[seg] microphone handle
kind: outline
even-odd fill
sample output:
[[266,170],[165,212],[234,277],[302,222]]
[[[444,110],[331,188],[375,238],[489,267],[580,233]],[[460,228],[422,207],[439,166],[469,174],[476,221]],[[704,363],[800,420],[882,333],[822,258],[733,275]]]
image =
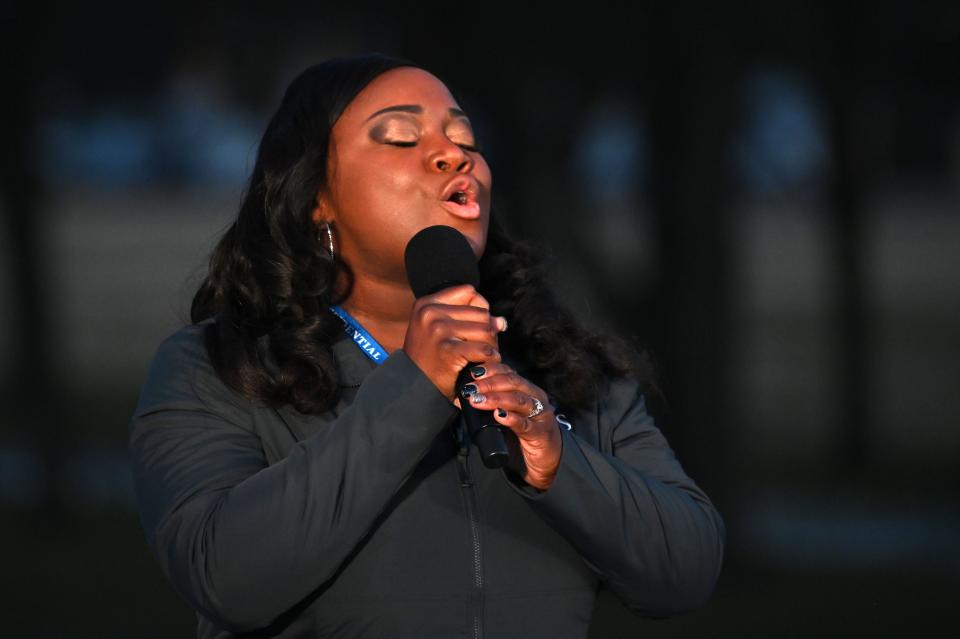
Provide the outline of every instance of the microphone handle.
[[495,421],[491,410],[480,410],[473,406],[468,397],[464,397],[461,393],[463,386],[473,380],[468,371],[475,363],[469,363],[458,376],[456,384],[456,392],[460,398],[461,410],[468,434],[473,442],[478,448],[484,465],[489,468],[499,468],[507,465],[511,457],[511,452],[518,451],[518,443],[514,432]]

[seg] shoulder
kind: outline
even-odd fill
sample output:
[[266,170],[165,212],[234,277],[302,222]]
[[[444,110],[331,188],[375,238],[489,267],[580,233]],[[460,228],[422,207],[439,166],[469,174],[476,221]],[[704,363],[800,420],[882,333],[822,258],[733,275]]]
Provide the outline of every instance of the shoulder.
[[182,327],[165,337],[158,346],[151,362],[151,372],[157,368],[180,368],[185,364],[191,364],[195,366],[210,365],[205,342],[205,335],[208,328],[213,325],[213,320],[211,319],[195,324],[190,324]]
[[653,418],[647,413],[646,400],[641,382],[633,377],[618,377],[605,380],[602,387],[597,390],[593,404],[585,410],[595,422],[600,433],[606,433],[608,437],[615,437],[624,425],[636,425],[641,424],[645,427],[653,425]]
[[147,375],[146,386],[163,385],[177,379],[184,380],[210,374],[214,370],[207,351],[205,336],[207,328],[212,325],[212,320],[184,326],[164,338],[158,346],[150,362]]
[[630,410],[645,409],[646,402],[642,386],[639,380],[633,377],[620,377],[606,380],[605,386],[598,394],[597,402],[598,412],[613,418],[621,418]]
[[145,380],[137,403],[136,414],[140,415],[161,408],[176,408],[200,404],[216,410],[246,411],[250,405],[247,400],[227,387],[222,381],[213,366],[206,347],[206,330],[213,324],[213,319],[181,327],[161,341],[150,362]]

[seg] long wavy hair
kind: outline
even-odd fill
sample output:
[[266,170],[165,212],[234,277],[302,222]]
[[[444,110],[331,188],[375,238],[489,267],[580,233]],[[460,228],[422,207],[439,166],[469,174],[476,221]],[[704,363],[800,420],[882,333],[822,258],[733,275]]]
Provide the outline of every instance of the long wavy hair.
[[[289,404],[303,414],[323,413],[337,403],[341,385],[331,345],[343,336],[342,321],[327,309],[347,299],[354,279],[348,265],[325,250],[311,213],[327,175],[328,150],[332,127],[351,100],[378,75],[400,66],[422,67],[407,60],[376,54],[331,59],[308,68],[292,81],[267,126],[237,216],[219,240],[210,257],[209,270],[192,299],[191,322],[215,318],[206,328],[205,343],[211,362],[225,385],[246,397],[272,406]],[[507,317],[510,329],[500,337],[501,348],[517,354],[533,369],[529,376],[555,398],[564,411],[587,407],[610,378],[637,376],[647,392],[662,396],[655,382],[652,359],[625,340],[588,333],[558,302],[548,285],[542,265],[544,253],[532,245],[511,238],[491,210],[486,248],[480,262],[480,292],[491,303],[491,313]]]

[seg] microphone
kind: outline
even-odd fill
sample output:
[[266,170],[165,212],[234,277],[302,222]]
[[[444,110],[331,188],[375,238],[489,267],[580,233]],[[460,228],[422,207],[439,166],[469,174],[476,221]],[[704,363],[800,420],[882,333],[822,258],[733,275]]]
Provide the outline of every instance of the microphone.
[[[469,243],[462,233],[449,226],[436,225],[422,229],[410,239],[405,250],[405,259],[407,278],[416,297],[422,297],[452,286],[467,284],[479,288],[479,272],[475,256]],[[473,380],[468,371],[477,362],[471,362],[459,373],[454,390],[460,399],[461,410],[470,438],[478,448],[484,465],[490,468],[498,468],[506,465],[510,458],[510,451],[516,448],[516,442],[511,442],[510,438],[517,438],[514,433],[494,420],[493,411],[476,409],[461,393],[462,387]]]

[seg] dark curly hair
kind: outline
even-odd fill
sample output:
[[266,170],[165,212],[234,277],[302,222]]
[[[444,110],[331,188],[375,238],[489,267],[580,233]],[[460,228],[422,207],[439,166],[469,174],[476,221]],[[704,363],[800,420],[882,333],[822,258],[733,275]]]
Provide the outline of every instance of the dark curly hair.
[[[214,368],[227,386],[250,399],[275,406],[289,404],[304,415],[324,412],[336,404],[341,386],[331,345],[343,336],[342,321],[327,309],[347,299],[353,279],[349,266],[323,249],[312,214],[317,193],[325,184],[331,128],[352,99],[376,76],[400,66],[422,67],[407,60],[376,54],[331,59],[306,69],[290,83],[261,140],[254,167],[237,215],[212,252],[208,273],[195,294],[190,308],[193,324],[214,317],[205,332],[206,347]],[[491,312],[507,318],[511,329],[500,336],[501,347],[519,355],[534,369],[529,376],[551,394],[566,411],[588,406],[607,379],[631,375],[639,378],[649,392],[660,393],[654,381],[652,361],[624,340],[591,334],[578,324],[568,310],[559,306],[545,279],[542,250],[510,238],[491,210],[486,248],[480,262],[480,292],[491,303]]]

